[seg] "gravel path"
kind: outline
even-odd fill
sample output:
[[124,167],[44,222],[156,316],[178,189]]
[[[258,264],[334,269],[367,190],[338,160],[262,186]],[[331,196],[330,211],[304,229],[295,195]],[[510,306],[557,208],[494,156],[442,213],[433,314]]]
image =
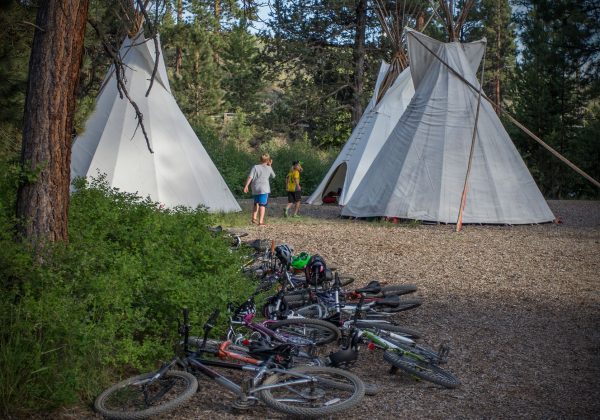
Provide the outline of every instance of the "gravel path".
[[[320,254],[342,272],[356,275],[358,285],[377,278],[392,283],[412,283],[419,286],[418,295],[425,301],[420,308],[396,315],[396,320],[423,333],[423,343],[435,348],[442,341],[450,341],[452,349],[447,368],[463,382],[458,389],[448,390],[413,379],[401,373],[390,375],[381,354],[362,348],[359,365],[352,369],[366,381],[378,383],[382,389],[379,395],[366,398],[359,408],[343,416],[347,418],[435,418],[599,418],[600,411],[600,202],[568,201],[550,201],[550,206],[563,223],[528,226],[466,226],[461,234],[454,233],[452,226],[384,223],[337,219],[337,207],[303,206],[301,214],[317,216],[294,220],[279,217],[285,200],[275,199],[270,208],[266,226],[246,226],[251,238],[273,239],[290,244],[296,250]],[[201,390],[187,407],[165,418],[186,419],[209,418],[279,418],[278,414],[261,405],[244,415],[238,415],[230,409],[231,396],[211,383],[201,382]],[[251,204],[245,200],[241,203],[246,210]]]

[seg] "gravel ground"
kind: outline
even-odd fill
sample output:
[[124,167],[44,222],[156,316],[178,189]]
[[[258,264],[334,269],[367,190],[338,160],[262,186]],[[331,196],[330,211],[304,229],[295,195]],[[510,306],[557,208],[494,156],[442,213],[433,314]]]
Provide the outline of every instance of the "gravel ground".
[[[452,226],[341,220],[336,207],[304,206],[300,211],[306,217],[295,220],[280,217],[285,200],[274,199],[264,226],[247,225],[251,238],[273,239],[290,244],[296,250],[320,254],[343,273],[354,274],[360,286],[373,278],[399,284],[408,283],[419,285],[418,295],[424,302],[420,308],[396,315],[396,320],[422,333],[422,343],[435,347],[443,341],[449,341],[452,348],[447,368],[462,381],[460,388],[449,390],[416,380],[401,373],[391,374],[380,353],[362,349],[358,365],[352,369],[366,381],[380,384],[381,392],[375,397],[365,397],[361,406],[343,416],[347,418],[424,418],[598,418],[600,414],[600,257],[600,202],[570,201],[549,201],[550,206],[562,223],[527,226],[466,226],[461,234],[454,233]],[[184,419],[211,418],[280,418],[277,413],[260,405],[240,416],[230,408],[231,396],[212,382],[200,382],[201,390],[186,407],[163,418]],[[252,204],[244,199],[242,206],[247,210]]]

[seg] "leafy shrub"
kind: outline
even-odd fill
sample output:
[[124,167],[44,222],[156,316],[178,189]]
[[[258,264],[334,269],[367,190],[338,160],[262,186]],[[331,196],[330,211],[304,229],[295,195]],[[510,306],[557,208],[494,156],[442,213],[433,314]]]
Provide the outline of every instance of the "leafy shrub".
[[50,248],[45,264],[38,264],[24,245],[14,242],[14,222],[0,211],[0,275],[2,291],[0,301],[0,416],[18,415],[37,410],[46,411],[81,399],[89,400],[105,385],[109,377],[123,370],[155,368],[158,360],[169,357],[177,340],[177,320],[184,305],[190,308],[195,331],[199,333],[201,324],[215,307],[223,308],[228,300],[239,301],[251,292],[252,284],[238,273],[241,256],[230,251],[226,242],[210,233],[206,228],[216,218],[201,209],[159,210],[154,202],[109,188],[100,180],[87,187],[82,184],[72,196],[69,222],[70,243]]
[[252,166],[258,163],[260,155],[265,152],[270,154],[273,159],[273,169],[277,177],[271,181],[271,196],[286,196],[285,178],[293,161],[298,160],[302,162],[303,170],[301,177],[301,184],[303,188],[303,195],[308,195],[314,191],[326,173],[335,157],[335,151],[324,152],[316,150],[307,139],[299,140],[287,145],[281,146],[268,143],[263,144],[258,152],[251,153],[239,147],[233,138],[219,139],[217,135],[209,130],[197,127],[196,131],[203,144],[234,196],[241,198],[251,198],[242,191]]

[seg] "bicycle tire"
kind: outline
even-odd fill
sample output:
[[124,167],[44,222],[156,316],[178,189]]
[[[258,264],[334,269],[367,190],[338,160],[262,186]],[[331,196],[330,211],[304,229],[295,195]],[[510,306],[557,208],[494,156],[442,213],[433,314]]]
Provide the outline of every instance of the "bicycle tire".
[[412,375],[447,388],[455,388],[459,386],[460,382],[455,376],[432,363],[410,356],[409,352],[402,354],[400,352],[387,350],[389,351],[384,352],[384,360],[396,367]]
[[[279,390],[289,390],[292,386],[265,389],[259,392],[259,397],[267,406],[284,413],[300,417],[322,417],[348,410],[360,403],[365,393],[365,386],[361,379],[353,373],[339,369],[327,367],[305,366],[288,370],[288,375],[279,373],[271,375],[264,380],[262,385],[274,385],[292,378],[294,373],[311,376],[315,379],[315,383],[300,385],[305,388],[291,394],[296,400],[306,395],[307,402],[314,406],[310,407],[292,405],[294,399],[288,398],[278,399],[277,394]],[[318,399],[329,396],[326,390],[334,389],[332,399],[324,402],[324,406],[314,407]],[[348,393],[347,397],[342,400],[337,396],[341,392]],[[319,388],[315,389],[318,384]],[[310,385],[311,389],[307,390]]]
[[403,295],[413,293],[417,291],[417,285],[392,285],[386,286],[381,289],[381,293],[384,297],[388,296],[399,295]]
[[414,330],[399,326],[394,324],[382,322],[361,320],[357,320],[355,323],[356,327],[363,329],[367,329],[372,328],[395,333],[401,334],[413,339],[417,339],[421,337],[420,333]]
[[394,313],[408,310],[416,308],[422,305],[422,301],[419,299],[401,299],[397,306],[390,307],[388,306],[381,306],[375,305],[370,308],[377,312]]
[[[156,387],[167,386],[167,382],[177,381],[177,386],[174,393],[172,384],[163,394],[159,396],[158,405],[148,405],[144,399],[144,394],[140,385],[136,383],[153,377],[157,372],[147,373],[128,378],[108,388],[97,397],[94,403],[95,410],[108,419],[142,419],[171,411],[182,405],[194,395],[198,387],[197,379],[192,374],[183,371],[171,370],[155,381]],[[113,404],[112,399],[116,397],[117,401]],[[163,392],[162,388],[158,393]]]
[[[340,330],[334,325],[326,321],[318,319],[300,318],[285,319],[287,320],[276,321],[267,325],[268,328],[274,331],[281,332],[291,332],[295,335],[299,335],[314,340],[315,345],[324,345],[338,340],[341,336]],[[320,331],[321,334],[317,339],[316,332]],[[304,331],[298,329],[298,327],[302,328],[304,325]]]
[[299,307],[294,309],[295,313],[302,316],[306,318],[317,319],[321,319],[323,316],[328,314],[327,308],[322,305],[317,303],[318,304],[311,304],[304,306]]

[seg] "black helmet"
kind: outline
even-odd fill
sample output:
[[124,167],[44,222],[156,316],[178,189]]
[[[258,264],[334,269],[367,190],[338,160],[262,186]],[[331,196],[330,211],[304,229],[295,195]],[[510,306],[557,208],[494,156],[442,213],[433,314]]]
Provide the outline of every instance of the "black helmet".
[[290,247],[288,245],[282,244],[283,245],[278,245],[275,249],[275,254],[281,263],[283,265],[287,267],[291,264],[292,258],[292,251]]
[[327,274],[327,269],[326,264],[323,258],[318,255],[313,255],[310,260],[306,266],[305,269],[306,280],[308,284],[313,285],[317,285],[321,283],[326,280]]

